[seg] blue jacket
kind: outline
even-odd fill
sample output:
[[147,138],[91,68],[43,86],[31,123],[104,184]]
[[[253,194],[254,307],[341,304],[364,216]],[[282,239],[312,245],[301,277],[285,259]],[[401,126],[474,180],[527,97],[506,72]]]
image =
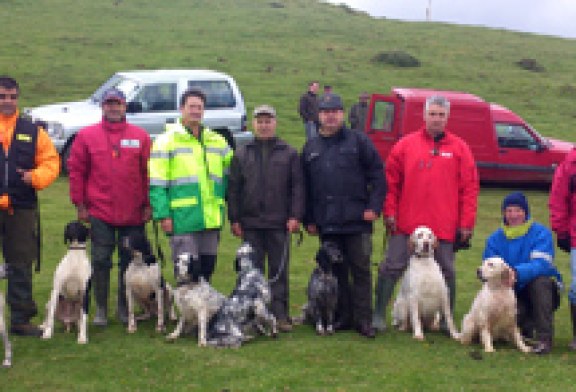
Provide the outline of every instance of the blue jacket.
[[525,235],[519,237],[514,239],[507,239],[502,228],[494,232],[486,241],[486,245],[483,256],[484,260],[490,257],[498,256],[504,259],[509,266],[515,269],[517,281],[515,287],[516,292],[522,290],[524,286],[534,279],[540,276],[544,276],[555,277],[559,283],[563,279],[553,263],[554,257],[554,249],[552,232],[546,227],[540,223],[534,222],[530,227]]

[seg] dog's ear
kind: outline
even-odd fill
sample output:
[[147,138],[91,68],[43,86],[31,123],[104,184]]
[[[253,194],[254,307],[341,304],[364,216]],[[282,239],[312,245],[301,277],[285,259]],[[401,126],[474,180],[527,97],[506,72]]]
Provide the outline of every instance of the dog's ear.
[[191,282],[196,283],[199,281],[201,274],[201,264],[200,259],[196,256],[189,255],[188,271],[189,277],[190,275]]
[[502,282],[504,286],[512,288],[516,282],[516,275],[515,271],[511,268],[508,266],[506,264],[501,274],[501,276]]
[[236,257],[234,261],[234,270],[236,273],[240,272],[240,258],[238,257]]
[[416,245],[415,244],[415,240],[413,236],[412,235],[408,237],[407,242],[408,254],[411,255],[414,253]]

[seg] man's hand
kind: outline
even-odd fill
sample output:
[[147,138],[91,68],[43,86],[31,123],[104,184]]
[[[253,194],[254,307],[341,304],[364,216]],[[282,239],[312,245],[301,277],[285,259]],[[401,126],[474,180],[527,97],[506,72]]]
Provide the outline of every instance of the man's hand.
[[473,230],[472,229],[464,228],[459,228],[458,230],[460,237],[460,241],[462,242],[466,242],[470,240],[472,236],[473,232]]
[[287,222],[286,227],[288,231],[288,232],[293,233],[298,232],[300,228],[300,223],[297,219],[293,218],[290,218]]
[[363,214],[363,219],[366,221],[371,222],[375,221],[378,217],[378,216],[375,211],[368,209],[369,210],[365,210]]
[[167,234],[171,234],[173,231],[173,222],[171,218],[165,218],[161,220],[160,221],[160,225],[163,231]]
[[22,181],[28,185],[32,185],[32,171],[27,171],[23,169],[17,168],[16,170],[21,176]]
[[571,243],[570,234],[568,233],[557,233],[557,244],[558,248],[565,252],[571,253]]
[[75,208],[77,208],[77,216],[79,221],[84,222],[88,222],[89,216],[88,209],[83,205],[79,205]]
[[241,238],[243,234],[242,228],[240,223],[236,222],[231,224],[231,231],[234,236],[239,237]]
[[148,206],[143,208],[143,213],[142,215],[144,222],[147,222],[151,220],[152,216],[152,210],[150,206]]
[[395,217],[391,216],[387,216],[389,217],[385,217],[384,222],[387,232],[391,234],[395,232],[396,232],[397,228]]

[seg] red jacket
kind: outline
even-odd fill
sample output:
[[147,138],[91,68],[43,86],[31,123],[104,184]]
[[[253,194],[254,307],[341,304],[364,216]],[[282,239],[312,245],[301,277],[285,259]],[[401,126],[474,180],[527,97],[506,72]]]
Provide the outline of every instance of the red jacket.
[[576,149],[573,149],[566,157],[556,170],[552,184],[549,201],[551,229],[561,237],[569,233],[571,240],[572,248],[576,243]]
[[388,191],[385,203],[385,217],[396,217],[398,231],[404,234],[411,234],[416,227],[423,225],[429,226],[440,240],[454,241],[456,230],[460,228],[473,229],[475,222],[479,181],[476,166],[471,152],[467,144],[460,138],[446,131],[445,137],[438,142],[434,142],[425,129],[422,128],[416,132],[406,135],[396,143],[388,157],[385,168]]
[[148,189],[149,185],[147,163],[150,155],[151,141],[147,132],[141,128],[127,123],[110,123],[104,120],[100,123],[81,129],[74,140],[68,162],[70,189],[70,197],[73,204],[86,206],[90,215],[114,226],[143,225],[143,209],[150,206]]

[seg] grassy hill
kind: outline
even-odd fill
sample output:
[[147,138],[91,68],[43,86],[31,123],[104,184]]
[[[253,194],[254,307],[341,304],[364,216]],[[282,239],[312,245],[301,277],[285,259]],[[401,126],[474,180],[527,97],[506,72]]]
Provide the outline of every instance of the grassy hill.
[[[250,112],[257,103],[272,103],[279,112],[280,134],[298,147],[304,142],[304,131],[296,111],[297,101],[311,78],[325,84],[331,84],[350,107],[361,90],[387,92],[392,85],[465,90],[505,105],[520,114],[543,134],[573,141],[576,57],[576,41],[506,31],[432,23],[410,23],[375,19],[350,9],[309,0],[252,1],[248,0],[54,0],[48,1],[0,0],[3,36],[0,73],[13,75],[21,82],[23,107],[85,98],[116,70],[166,68],[212,68],[232,74],[241,86]],[[576,357],[565,348],[571,335],[565,298],[556,318],[556,349],[546,359],[523,355],[507,345],[497,345],[499,352],[493,355],[469,355],[477,349],[464,347],[439,334],[429,334],[426,343],[414,342],[408,334],[391,331],[371,342],[352,333],[340,333],[330,338],[316,338],[311,328],[301,327],[272,343],[265,337],[239,350],[198,349],[194,338],[188,337],[169,345],[156,335],[150,322],[141,324],[138,334],[129,337],[122,326],[114,322],[105,330],[90,328],[88,347],[76,346],[75,337],[57,331],[52,342],[12,337],[15,350],[14,369],[0,372],[2,387],[15,391],[106,390],[293,391],[456,390],[569,390],[576,381],[573,370]],[[75,215],[68,199],[67,179],[63,178],[42,193],[43,246],[44,263],[42,273],[35,275],[35,294],[41,314],[50,289],[52,272],[64,251],[61,234],[64,223]],[[474,276],[486,236],[500,224],[499,203],[508,189],[482,189],[473,249],[457,254],[458,293],[456,316],[458,326],[480,285]],[[304,302],[304,292],[317,242],[308,237],[301,248],[294,248],[291,264],[291,309],[294,316]],[[239,243],[224,229],[214,286],[228,294],[234,279],[231,267],[232,254]],[[369,61],[376,55],[388,51],[404,51],[422,62],[419,68],[398,68]],[[547,193],[529,189],[533,218],[548,223]],[[382,259],[382,229],[379,221],[374,238],[373,262]],[[521,59],[534,59],[546,70],[532,73],[514,64]],[[568,257],[562,253],[556,261],[568,280]],[[171,266],[164,267],[165,276],[172,280]]]

